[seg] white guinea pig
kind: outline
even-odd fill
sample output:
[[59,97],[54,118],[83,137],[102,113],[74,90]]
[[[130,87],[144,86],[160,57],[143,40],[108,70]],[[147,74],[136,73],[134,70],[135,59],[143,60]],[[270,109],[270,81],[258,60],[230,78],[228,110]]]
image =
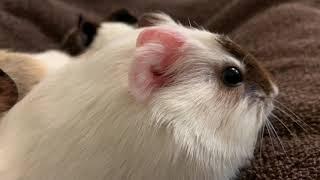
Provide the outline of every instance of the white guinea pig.
[[0,130],[0,176],[2,180],[184,180],[228,179],[234,177],[240,167],[252,156],[259,130],[272,109],[272,100],[278,94],[277,89],[267,73],[249,53],[245,52],[226,37],[201,30],[184,27],[177,24],[164,14],[149,14],[143,18],[155,22],[154,26],[135,29],[129,27],[115,38],[111,39],[94,53],[86,58],[68,64],[55,74],[48,77],[37,86],[4,117]]

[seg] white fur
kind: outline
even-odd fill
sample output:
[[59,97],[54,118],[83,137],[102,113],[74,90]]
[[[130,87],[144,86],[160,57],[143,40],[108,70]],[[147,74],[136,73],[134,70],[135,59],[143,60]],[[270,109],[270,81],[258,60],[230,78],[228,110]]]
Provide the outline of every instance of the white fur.
[[90,60],[90,57],[96,52],[107,44],[120,36],[129,30],[133,30],[133,27],[123,23],[113,22],[105,22],[100,25],[100,27],[98,30],[97,37],[94,38],[94,42],[93,43],[84,53],[77,57],[73,57],[61,51],[57,50],[50,50],[43,52],[39,53],[29,54],[33,59],[38,60],[41,65],[45,68],[46,68],[46,73],[51,74],[55,72],[60,69],[73,60],[86,59]]
[[49,50],[44,52],[35,54],[31,54],[32,58],[36,60],[46,68],[48,74],[54,73],[55,72],[59,69],[60,69],[72,60],[72,58],[71,56],[66,54],[63,52],[56,50]]
[[[182,63],[177,63],[171,71],[178,70],[174,85],[161,89],[154,93],[150,101],[142,103],[133,98],[128,89],[128,74],[130,66],[134,58],[136,38],[141,30],[127,29],[120,35],[106,43],[97,43],[97,52],[68,64],[56,74],[50,76],[41,83],[24,99],[11,110],[4,119],[0,131],[0,180],[129,180],[185,180],[228,179],[234,176],[238,169],[252,156],[258,132],[263,123],[262,115],[263,109],[259,104],[249,107],[248,98],[237,100],[220,90],[218,84],[218,77],[213,74],[211,79],[212,66],[238,62],[227,55],[215,40],[218,36],[207,32],[187,28],[171,23],[169,27],[179,31],[189,38],[190,47],[185,47],[185,52]],[[226,103],[231,99],[234,103]]]
[[100,28],[99,26],[98,31],[96,37],[95,37],[93,42],[86,51],[86,52],[81,55],[80,58],[89,59],[90,59],[90,57],[102,48],[106,46],[110,43],[112,43],[117,39],[123,37],[122,35],[128,32],[128,31],[132,31],[134,28],[131,26],[123,23],[113,22],[103,22],[105,23],[101,23]]
[[97,37],[95,37],[93,42],[92,44],[84,53],[77,57],[73,57],[61,51],[57,50],[49,50],[44,52],[38,53],[30,54],[33,59],[38,60],[41,65],[45,68],[47,73],[50,74],[54,73],[58,70],[65,66],[67,64],[74,60],[85,59],[91,60],[90,59],[90,57],[100,49],[107,45],[109,43],[121,36],[121,35],[129,30],[133,30],[133,27],[123,23],[111,22],[105,22],[100,25],[101,26],[98,30]]

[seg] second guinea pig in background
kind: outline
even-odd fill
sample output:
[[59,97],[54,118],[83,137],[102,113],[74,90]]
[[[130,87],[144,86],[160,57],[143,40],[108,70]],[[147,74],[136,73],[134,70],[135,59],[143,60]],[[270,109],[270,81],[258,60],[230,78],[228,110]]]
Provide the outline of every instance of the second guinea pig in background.
[[[100,39],[101,36],[104,36],[111,38],[123,27],[136,24],[137,20],[134,16],[125,9],[120,9],[113,12],[108,16],[107,21],[101,24],[95,21],[79,15],[78,20],[70,31],[66,33],[65,37],[62,42],[60,50],[48,50],[44,52],[36,53],[27,53],[15,52],[12,50],[0,50],[0,68],[2,76],[1,75],[0,89],[3,89],[0,94],[0,117],[32,90],[32,88],[36,85],[48,75],[55,72],[73,60],[81,59],[81,55],[87,56],[95,50],[95,48],[90,48],[96,39]],[[97,33],[103,34],[97,38]],[[104,42],[109,41],[106,38]],[[102,26],[106,28],[99,28]]]

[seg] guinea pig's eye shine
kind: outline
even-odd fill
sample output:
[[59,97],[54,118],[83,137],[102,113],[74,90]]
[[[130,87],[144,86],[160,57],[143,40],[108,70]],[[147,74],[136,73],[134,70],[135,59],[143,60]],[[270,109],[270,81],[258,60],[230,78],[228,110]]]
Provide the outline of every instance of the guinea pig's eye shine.
[[224,70],[222,73],[222,79],[224,84],[228,86],[233,87],[240,85],[242,83],[243,79],[242,75],[239,69],[235,67],[229,67],[225,69]]

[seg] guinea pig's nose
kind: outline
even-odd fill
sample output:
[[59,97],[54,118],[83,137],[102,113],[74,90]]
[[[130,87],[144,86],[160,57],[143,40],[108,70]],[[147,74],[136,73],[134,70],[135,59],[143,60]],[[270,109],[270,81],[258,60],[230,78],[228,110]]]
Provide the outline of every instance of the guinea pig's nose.
[[267,95],[271,98],[274,98],[278,96],[279,92],[279,88],[274,84],[272,82],[271,89],[271,90],[269,94]]

